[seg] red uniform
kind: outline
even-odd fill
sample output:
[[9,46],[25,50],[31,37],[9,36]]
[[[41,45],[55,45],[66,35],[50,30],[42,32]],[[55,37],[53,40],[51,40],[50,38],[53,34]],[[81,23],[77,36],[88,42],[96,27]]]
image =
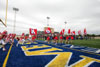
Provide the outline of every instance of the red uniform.
[[28,39],[28,36],[25,36],[25,40]]
[[13,40],[15,38],[16,34],[12,34]]
[[66,39],[67,41],[69,38],[69,36],[67,36]]
[[24,39],[24,37],[20,37],[20,40]]
[[47,37],[47,40],[50,40],[50,37]]
[[61,37],[60,35],[60,39],[63,39],[62,35]]
[[33,35],[32,40],[35,40],[37,38],[34,36]]
[[71,36],[71,40],[74,40],[74,38],[75,37]]
[[6,30],[1,33],[4,34],[4,35],[8,33],[7,32]]
[[58,40],[58,39],[57,35],[55,38],[54,36],[54,40]]

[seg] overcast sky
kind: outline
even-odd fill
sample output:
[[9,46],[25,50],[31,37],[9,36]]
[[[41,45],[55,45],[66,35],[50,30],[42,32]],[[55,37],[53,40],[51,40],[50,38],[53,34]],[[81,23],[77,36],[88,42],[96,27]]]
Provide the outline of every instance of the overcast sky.
[[[74,29],[75,31],[82,30],[83,32],[84,28],[86,28],[88,33],[91,34],[100,34],[100,0],[8,0],[8,11],[7,28],[5,28],[0,22],[0,31],[2,31],[6,29],[10,32],[12,33],[13,32],[14,18],[14,14],[13,7],[15,7],[19,9],[19,10],[16,15],[16,33],[21,34],[23,32],[27,33],[28,32],[29,32],[28,28],[37,28],[38,30],[42,30],[43,32],[43,29],[46,25],[47,27],[47,20],[46,18],[47,16],[50,17],[49,24],[51,25],[49,26],[55,29],[55,31],[61,31],[64,27],[65,29],[65,23],[64,25],[65,20],[67,22],[66,26],[66,30],[70,29],[69,28],[73,31]],[[0,18],[4,21],[5,21],[6,5],[6,0],[0,0]]]

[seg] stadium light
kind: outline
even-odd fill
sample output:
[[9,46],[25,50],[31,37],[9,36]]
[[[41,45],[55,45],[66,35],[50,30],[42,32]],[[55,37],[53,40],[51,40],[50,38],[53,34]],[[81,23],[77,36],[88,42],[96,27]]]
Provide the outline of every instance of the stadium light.
[[49,26],[49,21],[50,17],[46,17],[47,19],[47,26]]
[[20,10],[19,9],[14,7],[13,9],[15,12],[14,24],[13,33],[15,33],[15,29],[16,25],[15,26],[16,22],[16,12]]
[[64,24],[65,22],[65,29],[66,27],[67,22],[65,20]]

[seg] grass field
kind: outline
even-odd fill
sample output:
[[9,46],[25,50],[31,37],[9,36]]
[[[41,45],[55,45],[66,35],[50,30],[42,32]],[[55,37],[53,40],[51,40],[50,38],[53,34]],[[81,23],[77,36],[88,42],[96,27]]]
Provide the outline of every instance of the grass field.
[[100,39],[94,39],[90,40],[73,40],[73,44],[72,42],[73,45],[78,45],[90,47],[96,48],[100,48]]
[[[77,45],[90,47],[96,48],[100,48],[100,39],[92,39],[90,40],[73,40],[72,43],[73,45]],[[43,40],[44,41],[43,39],[39,39],[39,40]]]

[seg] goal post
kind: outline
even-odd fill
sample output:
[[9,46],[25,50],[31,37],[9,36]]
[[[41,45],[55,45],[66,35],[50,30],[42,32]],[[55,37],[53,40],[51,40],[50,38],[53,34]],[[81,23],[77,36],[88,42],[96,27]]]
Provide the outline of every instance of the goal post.
[[5,17],[5,21],[4,23],[2,19],[0,19],[0,21],[5,27],[7,27],[7,18],[8,6],[8,0],[6,0],[6,13]]
[[5,23],[0,19],[0,22],[6,27],[7,27]]

